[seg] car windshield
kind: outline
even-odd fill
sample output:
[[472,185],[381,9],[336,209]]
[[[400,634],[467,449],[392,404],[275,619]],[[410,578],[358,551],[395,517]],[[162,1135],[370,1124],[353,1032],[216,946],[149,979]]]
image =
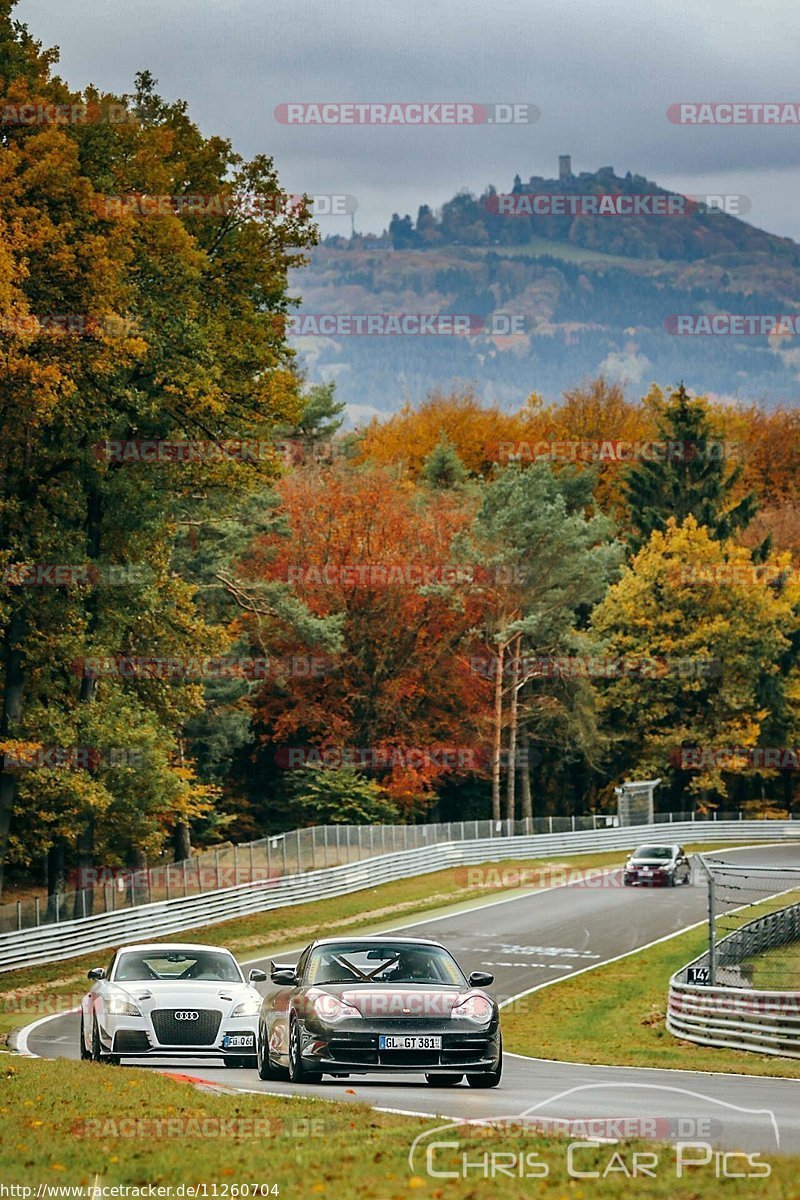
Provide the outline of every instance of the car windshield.
[[404,984],[417,983],[444,984],[462,987],[466,981],[458,965],[449,953],[441,947],[390,943],[378,945],[354,942],[319,946],[310,955],[305,982],[309,985],[332,983],[351,983]]
[[234,983],[243,981],[238,967],[231,955],[222,952],[201,950],[171,951],[166,947],[162,950],[121,953],[114,977],[116,981],[168,980],[178,982],[204,981]]
[[668,846],[644,846],[636,850],[633,856],[634,859],[646,859],[667,860],[673,858],[673,848]]

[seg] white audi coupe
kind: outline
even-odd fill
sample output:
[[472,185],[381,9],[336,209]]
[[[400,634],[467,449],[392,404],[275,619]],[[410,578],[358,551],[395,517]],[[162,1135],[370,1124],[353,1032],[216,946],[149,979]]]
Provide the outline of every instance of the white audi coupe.
[[[94,985],[82,1000],[80,1044],[81,1058],[118,1064],[122,1057],[221,1057],[228,1067],[255,1067],[256,1033],[261,998],[256,989],[247,982],[232,952],[218,947],[188,944],[142,944],[119,948],[107,969],[99,967],[87,972]],[[264,971],[252,970],[250,980],[266,979]]]

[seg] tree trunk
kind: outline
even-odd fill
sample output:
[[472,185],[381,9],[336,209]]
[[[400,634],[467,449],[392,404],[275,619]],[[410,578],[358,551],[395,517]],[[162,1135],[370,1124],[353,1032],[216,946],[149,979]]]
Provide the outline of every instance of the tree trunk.
[[505,645],[501,642],[497,648],[497,652],[493,724],[492,773],[492,820],[497,823],[501,820],[500,772],[502,722],[503,670]]
[[[77,918],[92,915],[94,904],[94,886],[82,886],[91,878],[94,865],[95,813],[90,810],[84,814],[84,823],[77,839],[78,886],[75,896],[73,917]],[[97,489],[91,486],[87,498],[87,550],[90,561],[97,562],[100,556],[102,525],[102,499]],[[87,619],[87,633],[90,637],[96,631],[99,621],[99,604],[96,587],[86,599]],[[95,700],[98,680],[85,673],[81,680],[80,703],[92,704]]]
[[173,841],[174,861],[178,862],[191,858],[191,850],[190,829],[186,822],[181,821],[176,824],[173,834]]
[[523,819],[532,819],[533,815],[532,808],[532,796],[530,772],[530,766],[528,761],[529,745],[529,738],[527,728],[523,725],[520,730],[520,747],[522,752],[521,757],[520,769],[521,815]]
[[[12,737],[16,731],[21,715],[23,690],[25,680],[22,656],[22,643],[25,633],[25,619],[21,609],[12,614],[6,630],[3,644],[4,682],[0,723],[0,735],[4,738]],[[7,852],[9,833],[16,792],[16,777],[13,771],[3,769],[0,775],[0,896],[2,896],[5,860]]]
[[84,825],[77,839],[77,864],[76,887],[73,905],[73,920],[92,915],[94,904],[94,882],[93,878],[94,856],[94,815],[91,811],[86,817]]
[[521,635],[517,635],[512,644],[512,659],[509,742],[508,749],[507,793],[506,806],[506,819],[510,823],[509,832],[513,832],[513,823],[515,819],[516,805],[516,761],[519,683],[520,665],[519,655],[520,653]]
[[57,896],[64,893],[66,881],[65,860],[65,843],[59,839],[51,848],[47,856],[47,921],[56,921],[56,912]]

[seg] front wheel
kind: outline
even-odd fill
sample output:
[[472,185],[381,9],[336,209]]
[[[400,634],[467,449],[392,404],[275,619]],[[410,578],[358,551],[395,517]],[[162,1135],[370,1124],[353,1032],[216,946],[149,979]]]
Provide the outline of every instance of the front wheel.
[[86,1048],[84,1019],[82,1014],[80,1025],[80,1058],[85,1061],[92,1059],[92,1052]]
[[102,1048],[100,1040],[99,1029],[96,1016],[93,1021],[90,1058],[95,1062],[102,1062]]
[[470,1086],[474,1088],[492,1088],[498,1086],[501,1080],[503,1067],[502,1040],[500,1043],[499,1055],[496,1067],[490,1071],[477,1074],[467,1074],[467,1081]]
[[289,1038],[289,1080],[294,1083],[316,1084],[322,1081],[322,1071],[310,1071],[303,1066],[301,1051],[300,1026],[296,1018],[293,1018],[290,1025]]
[[425,1078],[429,1086],[436,1087],[453,1087],[458,1085],[463,1079],[463,1074],[426,1074]]

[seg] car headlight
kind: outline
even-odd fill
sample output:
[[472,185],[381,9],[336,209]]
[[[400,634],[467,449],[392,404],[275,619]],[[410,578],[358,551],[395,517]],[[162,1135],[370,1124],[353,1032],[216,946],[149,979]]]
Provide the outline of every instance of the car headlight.
[[119,1016],[124,1016],[141,1017],[142,1013],[138,1007],[130,1001],[124,993],[110,995],[107,1005],[107,1011],[110,1015]]
[[357,1008],[338,997],[328,993],[320,993],[314,998],[313,1009],[317,1017],[327,1023],[335,1023],[348,1019],[361,1018],[362,1014]]
[[231,1013],[231,1017],[235,1018],[239,1018],[257,1016],[260,1011],[261,1003],[260,998],[252,998],[244,1001],[236,1006]]
[[464,1018],[482,1024],[487,1022],[491,1019],[493,1012],[493,1004],[483,995],[471,995],[457,1002],[452,1009],[451,1016],[455,1018]]

